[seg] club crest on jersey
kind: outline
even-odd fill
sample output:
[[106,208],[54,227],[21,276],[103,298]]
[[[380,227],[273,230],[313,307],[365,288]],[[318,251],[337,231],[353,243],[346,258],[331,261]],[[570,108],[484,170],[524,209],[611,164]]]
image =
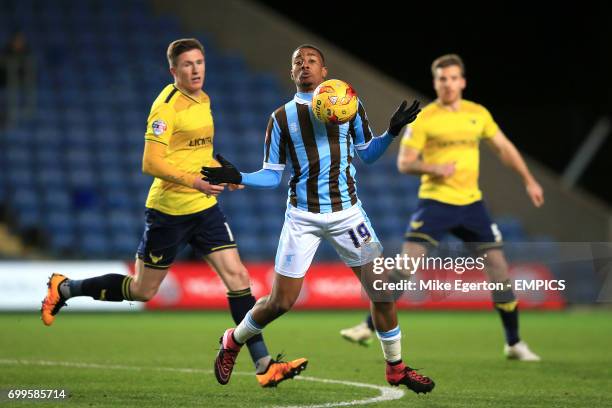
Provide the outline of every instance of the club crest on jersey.
[[155,120],[152,124],[152,129],[155,136],[159,136],[164,133],[167,129],[167,125],[163,120],[159,119],[160,120]]

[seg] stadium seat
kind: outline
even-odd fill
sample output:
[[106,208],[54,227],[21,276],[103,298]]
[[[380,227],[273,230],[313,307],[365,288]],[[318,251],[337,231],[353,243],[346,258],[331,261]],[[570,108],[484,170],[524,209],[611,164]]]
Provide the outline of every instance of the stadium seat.
[[41,211],[37,208],[18,208],[16,212],[17,217],[16,221],[18,224],[21,231],[34,227],[38,226],[42,217]]
[[8,148],[4,153],[4,160],[6,160],[8,166],[19,166],[20,164],[32,162],[31,154],[31,150],[21,145],[16,145]]
[[34,175],[31,169],[27,167],[23,167],[23,164],[20,164],[19,167],[13,166],[14,167],[9,167],[4,177],[6,182],[9,187],[28,187],[34,185]]
[[113,187],[108,187],[104,196],[105,204],[105,208],[109,209],[118,210],[128,210],[131,208],[133,200],[131,194],[121,188],[122,184],[118,184]]
[[72,206],[72,200],[70,194],[66,191],[53,188],[46,191],[42,202],[43,204],[43,208],[56,210],[61,211],[69,212]]
[[47,227],[48,230],[53,231],[53,233],[62,231],[67,232],[72,232],[75,226],[76,220],[73,213],[65,209],[59,208],[50,208],[45,210],[45,214],[43,222],[43,225]]
[[78,246],[83,256],[92,259],[105,259],[109,252],[109,238],[104,234],[102,234],[95,232],[87,232],[80,236],[78,240]]

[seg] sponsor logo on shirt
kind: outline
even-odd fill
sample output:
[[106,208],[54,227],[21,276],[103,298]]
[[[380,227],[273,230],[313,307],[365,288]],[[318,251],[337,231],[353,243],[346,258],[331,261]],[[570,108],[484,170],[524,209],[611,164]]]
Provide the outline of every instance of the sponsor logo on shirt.
[[212,144],[212,137],[204,137],[206,138],[201,138],[191,139],[189,142],[188,146],[192,147],[203,146],[207,145],[208,144]]

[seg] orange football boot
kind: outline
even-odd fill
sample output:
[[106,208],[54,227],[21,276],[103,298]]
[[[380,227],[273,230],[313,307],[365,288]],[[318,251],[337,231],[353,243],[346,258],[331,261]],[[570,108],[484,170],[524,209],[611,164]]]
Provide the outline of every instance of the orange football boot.
[[282,355],[278,355],[276,360],[272,359],[266,371],[261,374],[256,374],[257,380],[262,387],[276,387],[281,382],[288,379],[291,379],[302,372],[307,366],[308,360],[304,358],[300,358],[289,362],[280,361]]
[[53,273],[49,279],[47,284],[48,288],[47,294],[42,303],[41,314],[41,319],[46,326],[52,325],[56,315],[62,307],[66,305],[65,300],[59,291],[59,285],[67,279],[66,277],[60,274]]

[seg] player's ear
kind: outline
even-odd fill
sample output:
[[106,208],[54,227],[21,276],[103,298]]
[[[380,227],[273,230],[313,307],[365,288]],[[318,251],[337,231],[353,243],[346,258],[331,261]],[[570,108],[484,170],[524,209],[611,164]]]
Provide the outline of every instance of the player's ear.
[[326,78],[328,74],[328,71],[326,67],[322,67],[322,75],[323,79],[327,79]]
[[172,66],[170,66],[169,70],[172,76],[175,77],[176,77],[176,68]]

